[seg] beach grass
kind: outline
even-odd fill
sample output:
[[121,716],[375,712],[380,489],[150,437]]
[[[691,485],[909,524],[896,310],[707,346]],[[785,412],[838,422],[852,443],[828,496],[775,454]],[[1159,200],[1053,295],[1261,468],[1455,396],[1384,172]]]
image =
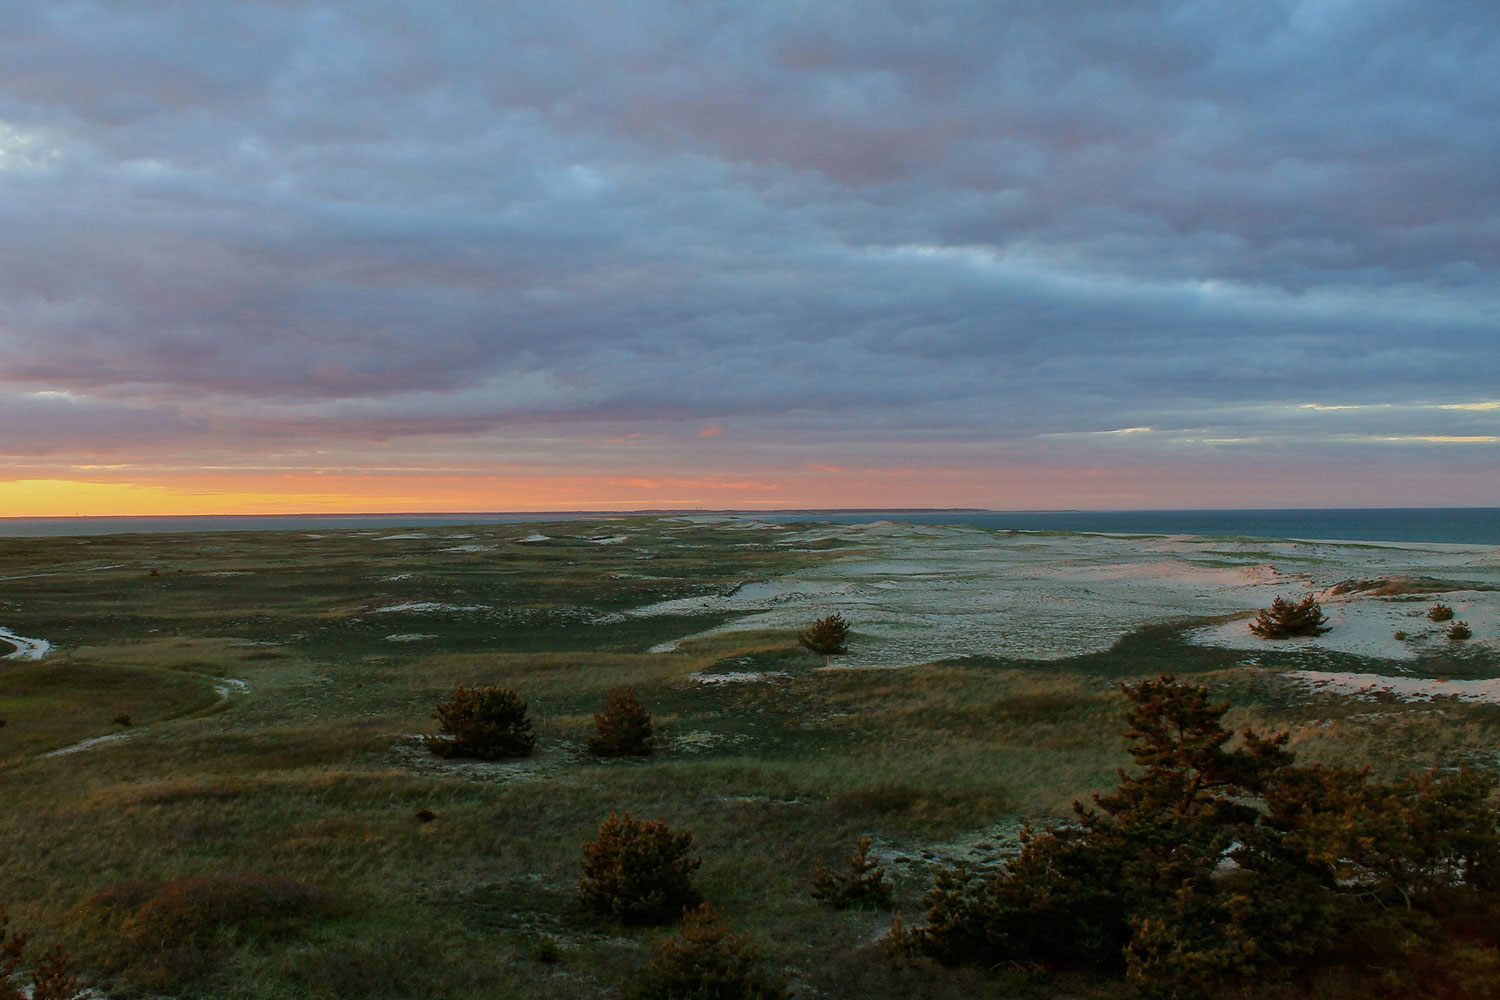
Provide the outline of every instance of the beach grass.
[[[836,558],[843,549],[811,551],[736,529],[665,520],[382,532],[272,533],[11,541],[0,546],[0,575],[12,577],[3,625],[53,641],[59,650],[42,662],[0,661],[1,901],[17,924],[66,945],[87,978],[123,993],[160,987],[175,997],[615,997],[666,930],[623,928],[588,918],[574,901],[581,846],[611,811],[661,819],[693,833],[700,889],[810,995],[896,997],[1112,995],[1109,981],[1071,980],[1030,987],[1002,972],[888,967],[874,945],[890,916],[821,910],[807,893],[813,865],[836,863],[860,835],[872,836],[909,919],[940,867],[992,863],[1014,848],[1021,825],[1067,820],[1073,802],[1112,785],[1125,758],[1119,683],[1172,671],[1234,701],[1233,724],[1292,733],[1293,746],[1311,759],[1403,769],[1475,758],[1500,741],[1500,706],[1386,703],[1313,696],[1284,680],[1286,669],[1367,665],[1361,658],[1289,649],[1267,652],[1249,669],[1244,654],[1186,640],[1205,617],[1134,628],[1107,649],[1049,660],[969,656],[891,670],[834,668],[796,645],[795,630],[758,629],[699,635],[729,619],[721,609],[632,617],[630,608],[705,596]],[[121,958],[121,930],[102,915],[98,894],[125,883],[275,876],[322,889],[334,903],[271,928],[225,924],[203,928],[202,961],[152,985]],[[532,759],[486,763],[442,760],[424,749],[436,704],[460,684],[514,686],[528,702],[541,744]],[[633,687],[659,727],[659,752],[642,760],[595,760],[584,749],[593,718],[612,687]],[[58,757],[48,752],[105,734],[119,738]],[[1500,674],[1480,652],[1466,670]]]

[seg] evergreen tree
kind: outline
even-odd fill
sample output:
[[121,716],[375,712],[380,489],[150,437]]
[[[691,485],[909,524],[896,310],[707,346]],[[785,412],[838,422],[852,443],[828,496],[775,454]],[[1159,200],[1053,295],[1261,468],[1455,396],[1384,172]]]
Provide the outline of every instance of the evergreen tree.
[[593,714],[595,731],[588,740],[589,751],[598,756],[642,756],[652,754],[654,747],[654,732],[651,718],[641,704],[631,687],[610,691],[603,712]]

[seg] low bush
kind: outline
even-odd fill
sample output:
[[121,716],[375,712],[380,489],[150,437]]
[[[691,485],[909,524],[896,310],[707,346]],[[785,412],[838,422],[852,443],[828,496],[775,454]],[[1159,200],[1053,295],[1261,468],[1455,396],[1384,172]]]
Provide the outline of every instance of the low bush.
[[1463,641],[1471,638],[1473,633],[1467,623],[1463,621],[1456,621],[1449,628],[1446,633],[1447,638],[1451,641]]
[[1438,623],[1450,620],[1454,617],[1454,611],[1452,607],[1440,602],[1433,605],[1427,612],[1427,618],[1433,622]]
[[635,1000],[788,1000],[790,995],[782,980],[768,972],[761,964],[758,952],[747,936],[732,934],[724,918],[704,903],[684,915],[682,927],[679,934],[660,943],[653,961],[639,974],[634,987],[626,993]]
[[1271,608],[1261,610],[1249,627],[1253,634],[1270,639],[1300,636],[1315,636],[1327,631],[1326,620],[1317,601],[1310,595],[1296,604],[1279,597],[1274,598]]
[[331,912],[336,902],[331,894],[313,885],[281,876],[218,874],[165,883],[141,881],[122,882],[98,892],[82,906],[84,919],[107,941],[100,964],[138,988],[161,989],[200,980],[212,974],[220,966],[227,941],[246,933],[269,939],[287,932],[303,917]]
[[473,757],[488,760],[529,757],[537,743],[527,712],[527,705],[513,689],[498,687],[467,688],[460,685],[448,701],[438,706],[435,714],[441,729],[450,738],[428,741],[428,745],[437,755],[451,757]]
[[78,995],[77,977],[70,970],[70,957],[56,944],[48,947],[30,973],[31,985],[29,989],[23,989],[18,981],[22,977],[21,970],[29,937],[27,932],[9,930],[9,918],[4,909],[0,906],[0,1000],[71,1000]]
[[892,887],[885,880],[885,869],[870,855],[871,837],[859,837],[855,851],[845,855],[846,868],[844,872],[829,871],[820,864],[815,865],[812,877],[811,896],[835,910],[856,909],[888,910],[893,902]]
[[588,748],[594,755],[609,757],[650,755],[654,748],[654,731],[651,717],[641,704],[632,688],[613,689],[608,696],[602,713],[593,714],[595,731],[588,740]]
[[799,633],[798,643],[814,653],[829,656],[848,652],[845,644],[850,628],[846,620],[838,612],[816,620],[807,630]]
[[680,916],[684,908],[697,905],[703,898],[692,883],[692,874],[701,864],[701,859],[688,857],[692,841],[692,832],[674,833],[663,820],[653,821],[634,819],[627,813],[621,818],[612,813],[599,829],[595,840],[583,845],[582,874],[578,887],[579,902],[591,913],[630,924],[652,924],[665,922]]

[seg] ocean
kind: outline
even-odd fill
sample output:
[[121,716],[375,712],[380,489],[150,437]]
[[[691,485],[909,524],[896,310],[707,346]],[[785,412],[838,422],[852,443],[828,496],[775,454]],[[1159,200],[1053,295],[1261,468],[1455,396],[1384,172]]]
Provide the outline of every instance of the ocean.
[[[1500,508],[1064,511],[844,510],[837,511],[719,512],[782,522],[827,521],[854,523],[893,520],[932,524],[965,524],[998,529],[1165,535],[1183,534],[1290,539],[1500,545]],[[634,512],[543,512],[529,513],[209,515],[195,516],[0,518],[0,537],[32,537],[143,533],[291,530],[386,529],[596,519],[644,514],[661,515],[711,513],[699,511],[642,511]]]

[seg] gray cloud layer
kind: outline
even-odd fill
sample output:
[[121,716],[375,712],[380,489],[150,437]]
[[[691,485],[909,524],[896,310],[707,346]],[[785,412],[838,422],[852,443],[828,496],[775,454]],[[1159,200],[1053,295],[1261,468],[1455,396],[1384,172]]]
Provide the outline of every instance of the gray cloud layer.
[[[169,455],[188,441],[251,450],[257,441],[374,442],[417,436],[523,438],[697,429],[722,420],[745,442],[982,443],[1057,451],[1101,432],[1146,426],[1184,446],[1496,436],[1500,411],[1441,407],[1500,398],[1500,13],[1494,3],[1317,3],[583,4],[140,4],[20,2],[0,35],[0,379],[1,453]],[[1496,463],[1493,444],[1463,460]]]

